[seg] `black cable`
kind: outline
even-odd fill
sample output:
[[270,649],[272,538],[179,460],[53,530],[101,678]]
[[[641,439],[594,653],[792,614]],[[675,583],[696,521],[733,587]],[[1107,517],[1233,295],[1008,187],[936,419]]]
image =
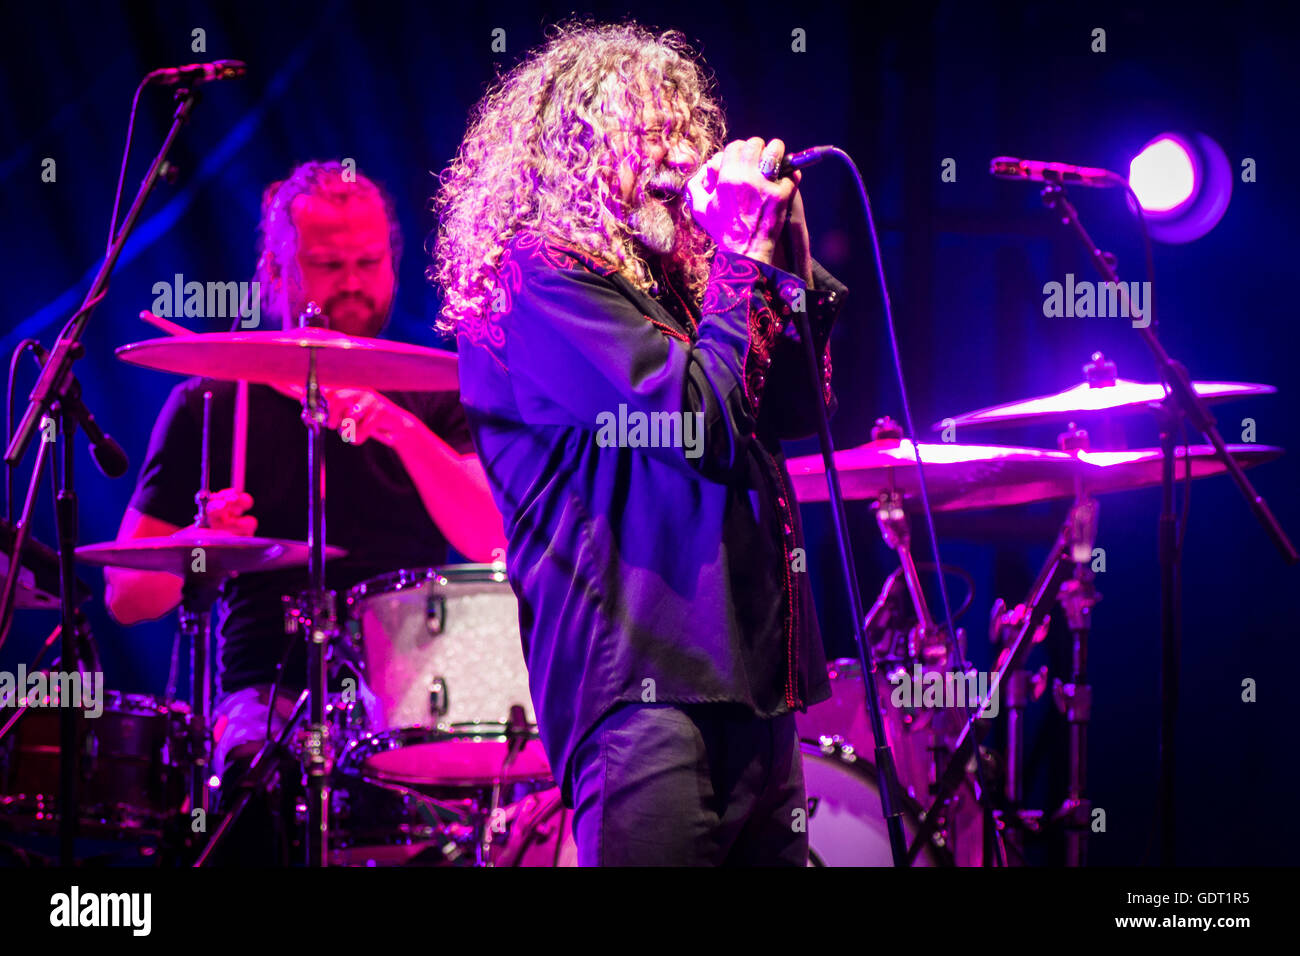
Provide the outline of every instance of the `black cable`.
[[[973,576],[962,567],[950,564],[944,566],[944,574],[951,574],[960,578],[966,583],[968,589],[964,602],[952,615],[954,622],[958,620],[969,610],[973,603],[975,588]],[[918,570],[934,571],[935,567],[934,562],[915,562]]]
[[[865,215],[876,263],[878,282],[898,385],[906,437],[911,441],[915,452],[917,473],[923,511],[934,565],[940,568],[944,566],[941,558],[920,448],[918,444],[903,371],[896,329],[883,264],[883,256],[868,194],[860,172],[849,155],[837,147],[830,147],[825,154],[836,156],[847,165],[854,178]],[[958,646],[954,621],[944,576],[941,572],[937,576],[943,609],[950,660],[964,671],[968,666]],[[990,792],[986,784],[979,744],[975,743],[975,775],[982,798]],[[967,724],[973,718],[968,704],[958,708]],[[985,805],[986,826],[991,824],[992,807]],[[1001,863],[1005,865],[1005,853],[1001,853]]]
[[115,195],[106,249],[106,254],[111,247],[116,236],[117,222],[125,177],[129,159],[134,124],[140,95],[151,78],[147,74],[137,87],[133,97],[129,118],[128,127]]
[[[18,364],[24,351],[31,349],[38,344],[35,339],[27,338],[17,344],[11,354],[8,369],[6,399],[5,438],[7,447],[12,439],[15,384]],[[13,478],[16,465],[9,465],[6,461],[6,521],[12,529],[13,520]]]

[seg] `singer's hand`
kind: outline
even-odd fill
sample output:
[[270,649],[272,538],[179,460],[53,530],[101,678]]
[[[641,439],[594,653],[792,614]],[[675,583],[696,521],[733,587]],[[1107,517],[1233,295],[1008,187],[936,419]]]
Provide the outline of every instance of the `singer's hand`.
[[791,178],[769,181],[758,170],[764,156],[778,166],[786,151],[783,142],[777,138],[766,143],[758,136],[748,140],[732,142],[705,163],[686,184],[687,199],[693,219],[720,247],[771,264],[792,197],[796,193],[801,174],[797,170]]
[[[806,223],[804,207],[800,194],[796,189],[789,206],[789,214],[781,239],[776,245],[772,264],[776,267],[801,277],[810,290],[813,286],[812,262],[809,231]],[[793,262],[787,261],[786,250],[787,239],[793,255]]]

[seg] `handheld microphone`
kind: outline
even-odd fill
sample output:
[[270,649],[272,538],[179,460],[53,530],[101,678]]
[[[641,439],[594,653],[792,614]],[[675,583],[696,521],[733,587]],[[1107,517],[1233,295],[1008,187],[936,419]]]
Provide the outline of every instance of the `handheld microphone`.
[[812,147],[784,156],[777,170],[777,178],[788,178],[794,171],[806,168],[820,162],[837,148],[829,145]]
[[991,159],[990,174],[1000,178],[1049,183],[1061,185],[1077,185],[1098,188],[1124,187],[1127,181],[1118,174],[1103,168],[1071,165],[1063,163],[1027,160],[1004,156]]
[[[812,147],[784,156],[776,172],[775,178],[788,178],[796,170],[807,168],[821,161],[833,152],[837,147],[827,145]],[[671,194],[678,195],[685,195],[687,180],[671,188]],[[663,188],[668,192],[668,187]]]
[[198,63],[154,70],[146,75],[146,82],[164,85],[198,84],[242,77],[247,73],[247,64],[240,60],[225,59],[204,63]]

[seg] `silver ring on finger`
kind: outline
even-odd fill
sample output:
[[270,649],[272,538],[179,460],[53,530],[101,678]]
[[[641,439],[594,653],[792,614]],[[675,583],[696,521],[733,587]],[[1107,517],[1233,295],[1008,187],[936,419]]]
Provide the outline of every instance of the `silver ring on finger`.
[[764,154],[759,165],[759,170],[760,174],[770,181],[775,181],[778,177],[779,161],[769,154]]

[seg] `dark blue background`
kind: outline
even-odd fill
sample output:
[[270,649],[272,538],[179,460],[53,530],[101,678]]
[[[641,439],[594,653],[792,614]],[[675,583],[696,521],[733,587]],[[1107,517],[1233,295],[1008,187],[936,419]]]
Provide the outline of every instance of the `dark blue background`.
[[[1198,377],[1273,382],[1279,394],[1219,407],[1226,438],[1239,440],[1242,417],[1256,419],[1259,442],[1300,448],[1293,374],[1296,186],[1294,31],[1266,6],[1190,15],[1185,7],[917,3],[879,6],[747,3],[597,4],[583,9],[604,19],[627,15],[688,33],[717,73],[733,136],[782,136],[792,148],[834,142],[856,157],[874,200],[914,412],[921,428],[946,415],[1074,385],[1090,352],[1103,349],[1126,377],[1151,380],[1154,368],[1126,321],[1042,317],[1043,282],[1093,277],[1079,247],[1040,206],[1037,189],[988,178],[988,158],[1005,153],[1123,169],[1145,140],[1166,129],[1203,130],[1224,145],[1235,171],[1245,156],[1258,161],[1258,183],[1237,183],[1225,220],[1201,242],[1155,250],[1162,341]],[[467,110],[497,70],[512,64],[568,7],[493,5],[483,12],[431,3],[166,3],[92,7],[43,3],[11,7],[4,24],[0,144],[5,353],[25,334],[49,342],[81,299],[102,253],[131,92],[142,73],[155,67],[229,56],[249,62],[246,80],[209,87],[173,155],[181,178],[153,195],[87,335],[88,357],[77,366],[88,403],[133,457],[132,479],[107,482],[79,449],[83,542],[113,538],[158,407],[173,379],[115,361],[113,348],[154,334],[136,319],[158,281],[250,279],[261,188],[304,159],[349,157],[395,193],[407,242],[392,336],[432,344],[437,295],[423,278],[433,172],[447,164],[464,130]],[[1291,863],[1296,849],[1293,709],[1297,570],[1285,568],[1226,479],[1195,485],[1185,559],[1183,692],[1179,744],[1180,863]],[[1091,792],[1109,827],[1092,841],[1094,863],[1133,864],[1145,860],[1154,823],[1158,711],[1159,617],[1155,535],[1158,491],[1103,498],[1101,540],[1108,554],[1092,641]],[[874,417],[901,412],[866,234],[848,173],[830,164],[808,173],[803,189],[817,256],[854,290],[834,341],[838,447],[865,442]],[[942,522],[943,557],[971,571],[978,587],[966,624],[976,660],[987,662],[984,618],[995,594],[1019,601],[1043,557],[1059,507],[1032,507]],[[90,611],[112,688],[159,693],[166,677],[172,621],[122,630],[103,612],[98,572],[84,571],[98,594]],[[842,584],[822,508],[804,509],[830,653],[849,654]],[[1092,235],[1117,254],[1123,278],[1144,279],[1140,241],[1117,192],[1074,195]],[[1041,702],[1029,753],[1036,801],[1060,799],[1062,724]],[[142,100],[126,194],[132,194],[169,120],[167,93],[151,90]],[[1300,536],[1295,461],[1286,458],[1251,475],[1285,527]],[[863,589],[869,602],[891,565],[866,506],[852,506]],[[30,657],[58,615],[23,611],[0,661],[7,670]],[[960,439],[1052,446],[1057,427],[961,435]],[[54,542],[49,500],[42,500],[36,536]],[[1135,419],[1130,444],[1154,444],[1151,423]],[[1107,29],[1108,52],[1090,53],[1090,31]],[[1259,703],[1241,703],[1241,681],[1258,680]],[[493,28],[506,29],[508,53],[490,52]],[[43,158],[57,160],[57,183],[40,182]],[[792,53],[790,31],[807,30],[807,53]],[[956,159],[957,182],[940,182],[941,161]],[[192,28],[207,30],[205,54],[190,50]]]

